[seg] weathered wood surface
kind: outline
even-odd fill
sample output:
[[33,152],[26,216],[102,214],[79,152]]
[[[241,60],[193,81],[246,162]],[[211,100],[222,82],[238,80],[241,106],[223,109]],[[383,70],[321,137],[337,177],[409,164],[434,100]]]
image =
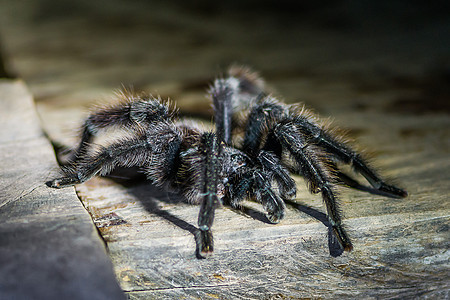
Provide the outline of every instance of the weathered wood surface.
[[[218,210],[214,227],[216,249],[213,256],[204,260],[195,259],[195,236],[198,207],[182,203],[176,195],[156,190],[130,172],[116,173],[114,178],[96,178],[75,188],[106,241],[119,283],[130,299],[175,297],[198,298],[411,298],[415,297],[449,298],[449,262],[450,122],[448,70],[448,20],[437,17],[431,21],[407,18],[380,19],[368,11],[345,5],[289,14],[260,10],[186,10],[162,5],[126,7],[115,1],[100,9],[81,2],[75,5],[83,18],[57,15],[68,3],[57,7],[35,0],[40,5],[26,6],[15,1],[6,1],[0,20],[10,67],[26,79],[35,95],[44,127],[53,140],[69,145],[74,145],[77,130],[89,105],[105,101],[121,84],[174,99],[184,114],[210,119],[210,104],[203,98],[207,84],[230,63],[245,62],[260,70],[269,83],[289,102],[303,101],[348,131],[357,144],[372,153],[374,163],[385,176],[393,178],[411,194],[407,199],[389,199],[352,190],[341,190],[342,208],[355,248],[353,252],[341,254],[329,241],[321,197],[308,194],[300,178],[298,198],[288,205],[286,219],[276,225],[268,224],[259,204],[247,203],[246,214],[223,208]],[[399,8],[396,15],[405,12]]]
[[101,239],[73,189],[55,190],[46,186],[44,182],[56,175],[57,166],[52,147],[41,129],[32,98],[22,81],[1,80],[0,85],[0,267],[0,299],[121,299],[125,298],[114,276],[112,266]]
[[[215,253],[210,259],[198,260],[195,256],[195,236],[198,207],[183,203],[173,194],[157,190],[138,178],[133,179],[130,174],[117,173],[113,179],[97,178],[77,187],[78,194],[91,214],[107,242],[119,282],[132,299],[151,297],[245,298],[322,297],[372,297],[377,298],[426,296],[439,298],[448,296],[449,257],[448,240],[449,211],[448,202],[450,165],[446,151],[424,150],[438,129],[431,126],[412,143],[398,134],[403,129],[380,124],[380,130],[374,130],[367,146],[372,146],[381,153],[374,157],[386,176],[394,177],[411,193],[407,199],[391,199],[351,190],[342,190],[341,195],[346,224],[354,241],[355,251],[341,255],[335,245],[330,242],[321,198],[306,193],[300,178],[298,199],[288,204],[287,217],[278,225],[269,225],[258,204],[247,203],[246,215],[227,208],[219,209],[214,223]],[[381,141],[387,131],[395,142]],[[448,119],[443,118],[436,125],[448,125]],[[378,118],[372,116],[373,123]]]

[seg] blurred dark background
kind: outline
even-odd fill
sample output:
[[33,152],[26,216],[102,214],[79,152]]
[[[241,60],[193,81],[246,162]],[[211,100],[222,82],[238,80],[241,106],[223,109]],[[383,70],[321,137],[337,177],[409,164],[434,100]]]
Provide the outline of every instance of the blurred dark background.
[[[0,36],[2,55],[0,70],[2,77],[22,77],[30,87],[37,101],[58,105],[70,105],[74,103],[89,103],[100,95],[124,85],[174,98],[188,111],[199,112],[192,107],[200,106],[208,110],[203,97],[207,86],[216,74],[223,74],[231,63],[246,64],[257,70],[290,102],[303,101],[325,113],[331,113],[354,106],[361,110],[368,109],[376,102],[386,109],[409,113],[449,112],[450,50],[449,1],[346,1],[211,1],[201,0],[179,1],[118,1],[72,1],[32,0],[24,1],[2,0],[0,14]],[[391,90],[403,90],[392,99]]]

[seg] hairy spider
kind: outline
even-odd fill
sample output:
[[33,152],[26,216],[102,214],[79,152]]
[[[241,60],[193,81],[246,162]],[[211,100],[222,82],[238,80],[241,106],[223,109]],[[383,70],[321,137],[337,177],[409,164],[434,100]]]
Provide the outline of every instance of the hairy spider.
[[[289,173],[299,174],[303,176],[311,193],[321,193],[327,210],[329,223],[341,247],[348,252],[352,249],[352,244],[343,227],[337,200],[336,186],[344,181],[350,186],[363,187],[337,169],[337,163],[350,164],[354,170],[364,176],[378,194],[393,197],[406,197],[406,191],[388,184],[353,150],[335,133],[316,118],[311,112],[300,106],[284,104],[267,94],[262,78],[245,68],[230,68],[229,77],[216,79],[209,91],[215,114],[215,133],[199,129],[195,124],[180,120],[170,103],[156,98],[123,92],[119,95],[123,101],[117,105],[99,110],[88,117],[84,124],[80,145],[71,154],[71,164],[63,168],[64,176],[47,183],[51,187],[60,188],[84,182],[96,175],[107,175],[117,166],[128,167],[137,166],[143,168],[149,180],[158,185],[169,185],[176,188],[190,201],[201,205],[198,220],[199,232],[198,250],[203,254],[213,252],[213,240],[211,231],[216,207],[222,202],[236,207],[246,198],[254,199],[262,204],[270,221],[277,224],[285,215],[285,200],[294,198],[296,194],[296,184]],[[117,140],[112,144],[95,149],[92,142],[101,130],[113,126],[128,128],[128,136]]]

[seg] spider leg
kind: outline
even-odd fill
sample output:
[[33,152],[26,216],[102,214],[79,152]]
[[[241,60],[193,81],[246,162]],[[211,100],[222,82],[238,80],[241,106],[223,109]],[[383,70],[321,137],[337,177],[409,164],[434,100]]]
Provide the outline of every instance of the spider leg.
[[135,136],[133,137],[120,140],[106,147],[102,147],[93,154],[86,154],[78,159],[75,164],[71,167],[66,168],[64,177],[56,179],[47,183],[50,187],[59,188],[84,182],[96,175],[106,175],[112,171],[116,166],[127,167],[139,166],[146,168],[147,176],[157,184],[166,180],[174,168],[174,163],[181,141],[181,134],[171,122],[160,122],[159,124],[148,128],[146,132],[136,132]]
[[283,147],[288,150],[299,165],[300,171],[308,182],[309,188],[311,192],[321,192],[327,209],[328,219],[337,238],[343,249],[350,252],[353,248],[350,240],[342,226],[342,222],[338,205],[338,200],[334,186],[335,179],[325,159],[316,153],[320,153],[320,149],[316,148],[314,144],[309,143],[307,137],[297,128],[296,124],[289,122],[284,122],[277,125],[274,129],[274,133]]
[[253,71],[248,68],[244,67],[239,67],[235,66],[230,68],[228,73],[230,77],[226,80],[229,82],[235,87],[234,92],[233,105],[237,112],[238,111],[245,109],[257,102],[261,101],[267,94],[264,80],[260,77],[258,73]]
[[[225,167],[229,162],[224,158],[223,168],[225,168],[224,173],[227,174],[227,182],[225,183],[226,193],[225,202],[235,208],[246,198],[250,198],[254,197],[257,201],[261,203],[267,212],[268,219],[273,223],[278,223],[284,216],[285,205],[282,197],[289,193],[285,190],[295,193],[295,182],[289,187],[285,187],[284,183],[279,183],[276,177],[277,173],[271,170],[272,167],[283,173],[287,182],[290,178],[286,171],[281,166],[276,164],[276,159],[273,154],[263,152],[260,156],[261,164],[253,162],[243,153],[236,155],[235,157],[239,156],[238,160],[247,161],[236,169]],[[280,195],[279,190],[273,189],[272,184],[274,180],[278,182],[279,187],[285,194]]]
[[218,140],[230,145],[232,141],[231,137],[232,133],[232,123],[233,109],[232,104],[233,90],[231,85],[226,81],[230,80],[217,79],[214,83],[209,92],[212,98],[215,115],[216,132]]
[[270,222],[274,223],[278,223],[284,218],[285,212],[285,206],[284,202],[277,193],[273,190],[271,185],[272,181],[272,174],[259,170],[255,170],[253,174],[254,182],[255,187],[253,188],[253,192],[258,202],[262,203],[264,208],[268,214],[267,216]]
[[87,155],[78,159],[76,165],[72,168],[67,168],[64,177],[55,179],[49,182],[48,185],[55,188],[60,188],[84,182],[98,174],[102,175],[106,175],[112,171],[115,167],[120,166],[128,167],[144,165],[150,158],[151,145],[145,136],[140,136],[142,137],[124,140],[113,144],[107,147],[102,147],[97,153],[92,156]]
[[132,126],[140,125],[144,127],[156,121],[172,118],[173,112],[167,103],[164,103],[159,99],[148,97],[137,97],[123,93],[119,95],[124,98],[125,102],[117,105],[101,109],[90,115],[85,121],[82,127],[82,132],[80,144],[70,157],[69,161],[73,161],[78,157],[83,155],[97,134],[103,129],[114,126],[120,126],[124,128],[128,128]]
[[243,110],[249,107],[254,102],[258,102],[266,96],[264,89],[264,81],[255,73],[246,68],[238,67],[232,67],[229,71],[230,78],[222,79],[216,79],[214,83],[209,90],[212,100],[215,113],[216,133],[219,140],[224,142],[230,146],[232,142],[233,116],[234,112]]
[[254,197],[258,202],[262,204],[267,213],[267,217],[271,223],[278,223],[284,218],[285,212],[285,206],[284,202],[278,193],[273,190],[271,184],[273,175],[260,169],[254,168],[246,172],[241,176],[237,176],[234,178],[229,186],[229,190],[230,196],[228,200],[231,206],[236,208],[242,200],[248,197]]
[[207,254],[213,252],[213,238],[211,228],[214,218],[215,210],[218,204],[217,189],[219,169],[219,163],[221,152],[221,145],[213,133],[205,133],[202,137],[202,141],[204,150],[205,162],[204,160],[203,188],[201,205],[198,218],[198,223],[200,231],[200,250],[202,254]]
[[266,97],[259,105],[255,105],[251,110],[249,114],[247,123],[246,125],[244,139],[242,149],[247,153],[251,155],[256,155],[259,151],[261,146],[264,133],[270,126],[273,121],[281,119],[285,116],[286,111],[275,99],[270,97]]
[[[316,143],[339,160],[344,163],[352,165],[355,171],[363,175],[372,186],[377,190],[388,196],[399,198],[407,196],[407,192],[404,190],[388,184],[377,174],[375,170],[368,165],[362,157],[348,146],[332,137],[319,127],[306,120],[303,118],[296,118],[296,125],[313,137],[310,141]],[[352,180],[354,184],[356,181]]]
[[240,202],[242,202],[245,198],[249,196],[250,192],[248,192],[252,189],[253,183],[253,175],[251,172],[247,172],[240,176],[236,175],[230,179],[230,184],[229,182],[227,186],[229,194],[229,197],[227,197],[227,203],[234,207],[234,208],[238,207]]
[[273,153],[265,150],[261,150],[257,158],[262,167],[264,171],[272,173],[275,181],[277,182],[281,195],[286,198],[291,198],[295,197],[296,193],[296,183],[289,174],[288,170],[283,167],[279,158]]
[[[296,186],[295,182],[290,176],[288,172],[282,165],[280,160],[282,149],[281,144],[272,142],[275,138],[272,131],[265,137],[266,141],[263,143],[264,135],[275,120],[283,119],[286,114],[286,110],[278,104],[276,100],[270,97],[265,97],[260,104],[253,107],[249,114],[244,137],[243,146],[244,151],[250,155],[255,157],[262,167],[267,171],[272,173],[280,188],[281,193],[284,197],[291,198],[295,196],[296,192]],[[261,149],[262,144],[264,144],[263,148]]]

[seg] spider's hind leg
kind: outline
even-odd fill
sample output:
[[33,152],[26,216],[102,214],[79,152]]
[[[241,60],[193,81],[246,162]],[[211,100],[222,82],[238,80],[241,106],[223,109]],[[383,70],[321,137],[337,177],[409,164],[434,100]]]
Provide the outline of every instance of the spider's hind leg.
[[305,135],[293,122],[280,122],[274,129],[274,134],[285,149],[289,151],[294,159],[297,163],[301,173],[307,181],[309,188],[312,193],[321,192],[327,211],[329,222],[342,248],[347,251],[351,251],[353,247],[351,242],[346,232],[343,227],[341,217],[338,201],[337,193],[335,189],[336,179],[332,165],[328,163],[323,151],[315,145],[309,142],[310,137]]
[[[407,196],[407,191],[387,183],[378,175],[374,169],[370,167],[368,163],[356,152],[344,143],[335,138],[334,138],[323,129],[300,117],[296,121],[296,125],[306,132],[312,137],[312,141],[321,147],[328,153],[334,156],[338,160],[346,164],[351,165],[356,172],[364,176],[373,188],[377,190],[383,195],[398,198],[402,198]],[[358,189],[369,191],[369,189],[361,185],[356,181],[347,176],[342,173],[339,173],[343,182]]]

